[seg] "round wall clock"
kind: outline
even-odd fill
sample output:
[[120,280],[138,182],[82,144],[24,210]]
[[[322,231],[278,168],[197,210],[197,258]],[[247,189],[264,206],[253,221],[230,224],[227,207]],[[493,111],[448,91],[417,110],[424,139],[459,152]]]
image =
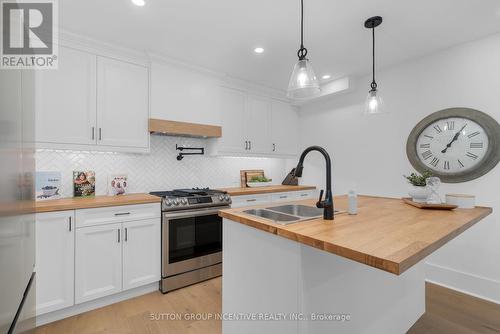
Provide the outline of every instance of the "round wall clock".
[[456,183],[475,179],[485,174],[497,165],[500,159],[500,126],[497,121],[488,115],[477,110],[466,108],[451,108],[436,112],[426,117],[416,125],[409,135],[406,148],[408,158],[415,169],[420,172],[429,170],[436,176],[440,177],[443,182]]

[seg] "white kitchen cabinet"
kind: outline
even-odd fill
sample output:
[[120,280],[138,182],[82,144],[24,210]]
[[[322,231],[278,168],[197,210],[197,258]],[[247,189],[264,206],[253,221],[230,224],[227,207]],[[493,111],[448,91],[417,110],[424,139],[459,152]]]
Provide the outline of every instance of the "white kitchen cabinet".
[[50,143],[95,145],[96,119],[96,56],[86,52],[59,46],[59,65],[57,70],[50,70],[36,71],[35,77],[36,87],[35,93],[36,127],[36,141],[44,146]]
[[271,123],[270,131],[271,137],[271,149],[274,154],[283,155],[296,155],[298,147],[298,115],[296,110],[290,104],[276,100],[272,100]]
[[150,283],[159,281],[161,277],[160,269],[161,265],[160,251],[161,247],[161,226],[158,219],[147,219],[149,220],[132,221],[123,223],[123,290],[129,289]]
[[249,142],[248,151],[252,153],[260,154],[258,153],[268,154],[272,152],[271,147],[270,127],[271,105],[270,100],[267,98],[249,95],[247,98],[247,109],[245,115],[245,136]]
[[275,193],[271,195],[271,201],[274,202],[282,202],[295,200],[296,198],[295,194],[291,192],[285,192],[281,193]]
[[116,223],[114,224],[103,225],[81,228],[77,229],[76,234],[75,279],[75,303],[77,304],[122,291],[122,223]]
[[74,211],[63,211],[59,212],[42,213],[36,214],[36,313],[39,315],[61,309],[73,305],[74,301],[74,250],[75,238]]
[[98,127],[96,136],[98,144],[106,146],[148,148],[149,139],[148,125],[149,105],[148,87],[149,77],[147,67],[142,66],[104,57],[98,57],[97,62],[97,121]]
[[245,123],[245,119],[247,98],[246,93],[239,90],[224,87],[220,87],[220,104],[222,128],[222,138],[216,139],[218,152],[226,152],[237,153],[246,152],[248,148],[248,139],[246,139]]
[[250,206],[258,205],[272,202],[272,196],[269,194],[257,194],[255,195],[233,196],[232,199],[232,205],[230,205],[234,208]]

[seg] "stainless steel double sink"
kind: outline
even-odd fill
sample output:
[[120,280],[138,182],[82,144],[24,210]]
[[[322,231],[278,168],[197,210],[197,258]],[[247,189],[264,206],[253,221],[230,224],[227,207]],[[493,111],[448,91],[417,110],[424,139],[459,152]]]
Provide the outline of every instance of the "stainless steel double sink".
[[284,225],[295,223],[312,219],[319,218],[323,216],[323,209],[321,209],[311,206],[292,204],[284,205],[268,207],[264,209],[250,209],[242,212],[247,214],[270,220],[276,223]]

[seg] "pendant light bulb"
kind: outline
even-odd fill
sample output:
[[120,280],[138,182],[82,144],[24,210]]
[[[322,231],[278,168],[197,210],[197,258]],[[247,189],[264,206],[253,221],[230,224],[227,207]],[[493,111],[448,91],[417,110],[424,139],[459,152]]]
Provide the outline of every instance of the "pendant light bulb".
[[310,98],[319,95],[321,91],[318,79],[317,78],[310,62],[306,57],[307,55],[307,50],[303,44],[303,0],[301,0],[301,43],[300,48],[297,53],[299,59],[293,69],[289,82],[287,91],[287,95],[289,98],[298,100]]
[[375,80],[375,27],[379,26],[382,22],[382,17],[378,16],[370,18],[366,20],[364,24],[365,28],[372,29],[372,77],[371,88],[366,99],[365,104],[365,114],[377,114],[385,112],[383,100],[377,87],[377,84]]

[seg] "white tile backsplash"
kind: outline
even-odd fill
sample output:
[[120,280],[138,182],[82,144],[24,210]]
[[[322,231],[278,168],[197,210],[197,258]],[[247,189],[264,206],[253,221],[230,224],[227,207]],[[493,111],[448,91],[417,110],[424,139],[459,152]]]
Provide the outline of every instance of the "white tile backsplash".
[[166,190],[189,187],[235,187],[240,185],[239,170],[244,169],[263,169],[268,177],[272,178],[274,184],[280,184],[288,171],[286,167],[291,165],[287,159],[236,157],[187,156],[181,161],[176,161],[177,152],[175,148],[175,144],[191,147],[206,147],[207,141],[202,139],[160,136],[151,136],[151,154],[136,154],[109,152],[97,152],[54,150],[37,150],[36,155],[36,171],[60,171],[62,175],[62,197],[73,197],[72,182],[72,171],[77,170],[94,170],[96,174],[96,195],[106,195],[108,175],[124,173],[128,174],[129,182],[128,192],[147,192],[155,190]]

